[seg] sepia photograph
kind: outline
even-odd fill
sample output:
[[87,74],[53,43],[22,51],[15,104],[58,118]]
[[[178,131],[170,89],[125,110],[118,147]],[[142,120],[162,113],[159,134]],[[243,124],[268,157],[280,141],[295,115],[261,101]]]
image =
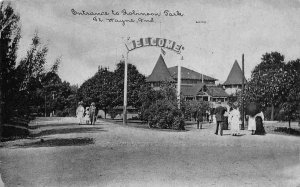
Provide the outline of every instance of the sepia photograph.
[[110,0],[0,0],[0,187],[101,187],[105,186],[114,187],[196,187],[200,186],[235,187],[269,186],[300,187],[300,0]]

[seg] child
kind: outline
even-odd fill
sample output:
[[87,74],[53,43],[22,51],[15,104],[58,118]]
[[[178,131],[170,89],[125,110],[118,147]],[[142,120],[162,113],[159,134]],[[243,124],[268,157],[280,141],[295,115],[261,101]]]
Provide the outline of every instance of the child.
[[84,120],[83,122],[84,116],[84,111],[85,113],[84,109],[83,105],[82,107],[83,103],[82,101],[77,104],[79,105],[76,110],[76,115],[79,123],[80,124],[78,125],[83,124]]
[[89,107],[86,107],[85,116],[86,125],[87,124],[91,123],[90,122],[89,109]]

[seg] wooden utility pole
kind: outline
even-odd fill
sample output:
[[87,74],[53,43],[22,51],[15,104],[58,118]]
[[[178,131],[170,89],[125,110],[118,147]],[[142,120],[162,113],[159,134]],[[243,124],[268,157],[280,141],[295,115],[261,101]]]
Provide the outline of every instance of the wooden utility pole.
[[180,109],[180,99],[181,85],[181,61],[183,61],[183,55],[180,60],[178,62],[178,69],[177,84],[177,93],[178,105],[178,109]]
[[127,76],[128,72],[127,73],[128,69],[128,53],[127,51],[126,56],[124,60],[124,99],[123,114],[123,124],[126,125],[127,123],[127,82],[128,76],[127,78],[128,74]]
[[245,114],[244,109],[245,108],[244,105],[244,77],[245,77],[244,73],[245,75],[244,70],[244,54],[242,54],[242,75],[243,73],[242,78],[242,111],[241,109],[242,115],[242,124],[241,129],[244,130],[245,115],[243,114]]

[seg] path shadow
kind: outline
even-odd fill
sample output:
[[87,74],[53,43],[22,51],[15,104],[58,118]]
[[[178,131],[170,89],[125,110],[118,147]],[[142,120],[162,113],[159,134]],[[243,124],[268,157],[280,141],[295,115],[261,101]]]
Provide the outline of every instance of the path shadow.
[[[240,137],[245,135],[247,134],[239,134],[235,135],[235,137]],[[231,134],[230,133],[230,135],[231,135]]]
[[107,132],[107,130],[104,130],[100,127],[79,127],[77,128],[62,128],[52,129],[42,130],[41,132],[29,135],[31,136],[29,137],[36,137],[48,135],[58,134],[62,134],[79,133],[90,133],[103,132]]
[[[224,132],[222,136],[231,136],[231,134],[224,134]],[[218,136],[220,136],[219,133]]]
[[40,125],[33,125],[29,126],[29,129],[33,130],[36,129],[46,127],[52,127],[67,126],[78,126],[78,124],[76,123],[72,123],[68,124],[54,124]]
[[185,127],[191,129],[200,130],[211,129],[209,128],[203,127],[198,129],[198,128],[189,127]]
[[81,146],[85,145],[94,144],[95,142],[96,141],[92,138],[87,138],[88,137],[84,138],[68,138],[70,139],[58,138],[45,140],[41,139],[41,141],[26,143],[22,145],[18,145],[18,147],[23,148],[41,147],[49,147],[66,146]]

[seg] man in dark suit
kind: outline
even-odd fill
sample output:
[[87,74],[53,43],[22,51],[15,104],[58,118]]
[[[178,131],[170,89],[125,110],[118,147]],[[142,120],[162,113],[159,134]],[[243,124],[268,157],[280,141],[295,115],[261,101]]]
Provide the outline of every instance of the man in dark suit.
[[196,117],[197,119],[197,129],[199,129],[199,125],[201,130],[202,128],[203,118],[203,114],[201,110],[198,110],[197,113]]
[[96,117],[96,113],[97,115],[96,111],[96,107],[94,102],[92,102],[90,107],[89,110],[90,121],[91,125],[95,125]]
[[[224,115],[224,114],[227,110],[226,108],[221,106],[222,105],[220,105],[215,109],[216,121],[216,129],[215,134],[218,135],[219,125],[220,127],[220,134],[222,137],[223,133],[223,125],[226,119]],[[221,103],[221,101],[218,101],[218,104],[222,104]]]

